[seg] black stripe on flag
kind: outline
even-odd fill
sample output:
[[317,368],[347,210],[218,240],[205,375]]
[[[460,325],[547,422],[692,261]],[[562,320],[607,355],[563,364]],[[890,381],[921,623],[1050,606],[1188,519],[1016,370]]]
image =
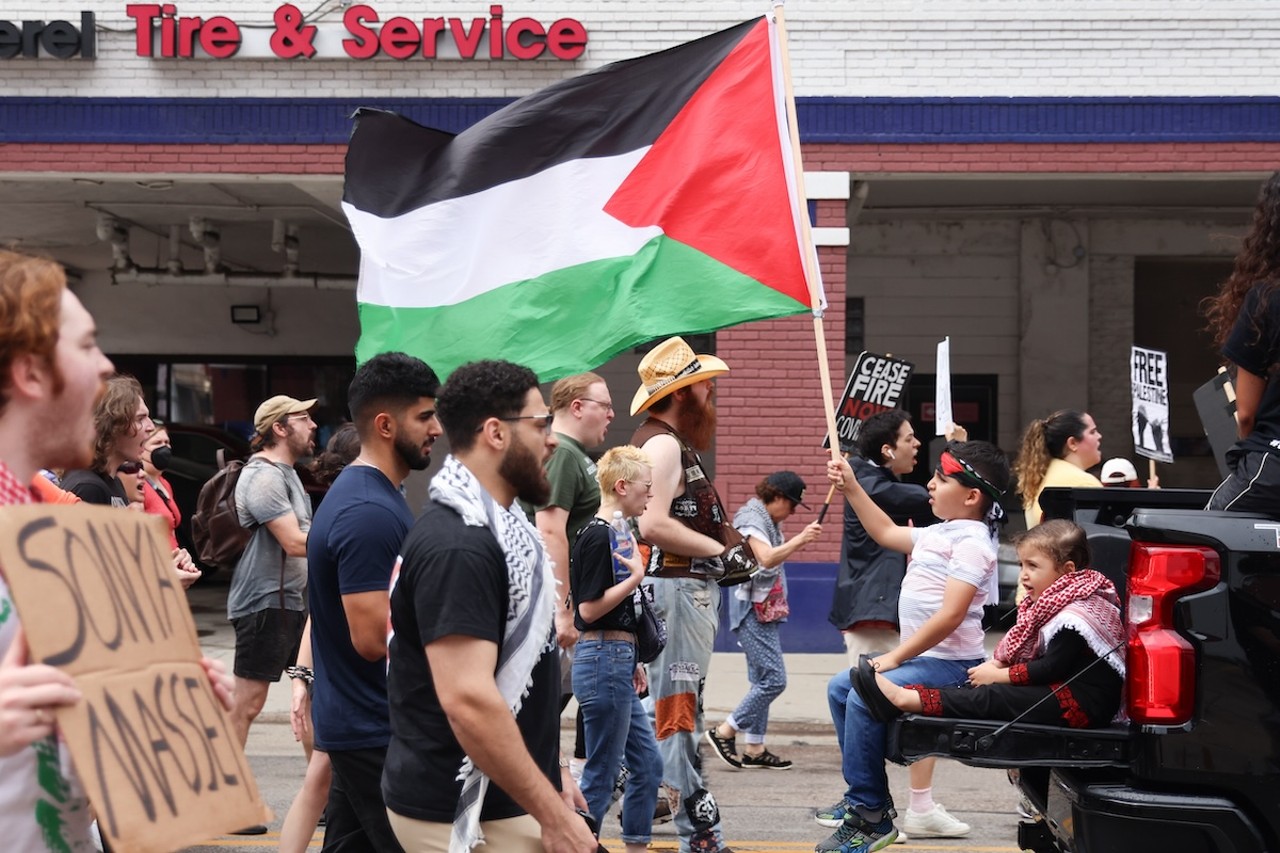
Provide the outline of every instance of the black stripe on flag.
[[396,114],[362,108],[356,112],[356,123],[346,156],[344,200],[360,210],[387,219],[433,203],[464,196],[533,175],[558,164],[584,158],[616,156],[652,144],[727,55],[763,19],[755,19],[668,50],[607,65],[589,73],[558,82],[510,104],[457,135],[421,126]]

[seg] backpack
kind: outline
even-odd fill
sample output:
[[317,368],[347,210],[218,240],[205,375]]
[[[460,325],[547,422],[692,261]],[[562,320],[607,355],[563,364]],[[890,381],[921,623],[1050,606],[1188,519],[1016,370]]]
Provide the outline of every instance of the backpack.
[[196,556],[200,563],[216,569],[234,569],[250,540],[254,530],[241,526],[235,501],[236,486],[245,463],[239,460],[232,460],[224,465],[202,486],[197,499],[196,509],[191,522],[193,543],[197,552]]

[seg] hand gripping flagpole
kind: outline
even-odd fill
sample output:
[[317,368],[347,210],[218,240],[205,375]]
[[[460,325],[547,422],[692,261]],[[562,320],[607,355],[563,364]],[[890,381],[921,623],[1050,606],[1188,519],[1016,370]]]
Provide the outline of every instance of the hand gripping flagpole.
[[802,234],[802,258],[805,277],[813,310],[813,323],[828,434],[831,438],[830,449],[833,460],[838,460],[840,455],[828,356],[822,319],[823,311],[817,273],[813,267],[816,256],[809,219],[794,93],[791,74],[783,1],[776,0],[773,4],[775,25],[777,29],[779,54],[783,75],[786,106]]

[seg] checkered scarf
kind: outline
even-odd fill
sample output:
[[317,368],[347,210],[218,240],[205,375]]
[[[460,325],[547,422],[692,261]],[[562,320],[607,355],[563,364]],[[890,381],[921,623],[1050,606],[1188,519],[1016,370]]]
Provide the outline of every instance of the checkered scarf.
[[[516,502],[510,507],[499,506],[474,475],[452,455],[447,457],[441,471],[431,481],[429,493],[432,500],[456,510],[467,526],[488,527],[504,553],[508,577],[508,607],[495,678],[499,690],[513,715],[517,715],[532,683],[532,672],[537,662],[549,648],[556,597],[555,579],[540,535]],[[480,827],[480,813],[490,779],[465,756],[457,778],[463,782],[452,830],[449,853],[464,853],[485,842]]]
[[1029,662],[1039,656],[1060,630],[1069,629],[1077,631],[1097,656],[1104,659],[1123,678],[1125,673],[1123,658],[1117,648],[1126,634],[1120,617],[1118,593],[1110,580],[1096,570],[1084,569],[1062,575],[1036,599],[1026,598],[1019,604],[1017,622],[996,647],[995,658],[1006,664]]

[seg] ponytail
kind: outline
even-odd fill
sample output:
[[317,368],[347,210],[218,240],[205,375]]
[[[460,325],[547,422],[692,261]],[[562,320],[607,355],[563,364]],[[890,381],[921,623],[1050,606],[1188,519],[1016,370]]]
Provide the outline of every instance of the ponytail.
[[1014,468],[1023,500],[1024,510],[1031,507],[1043,484],[1050,461],[1065,458],[1067,451],[1067,442],[1071,437],[1082,441],[1086,428],[1083,411],[1065,409],[1055,412],[1047,418],[1033,420],[1026,431]]

